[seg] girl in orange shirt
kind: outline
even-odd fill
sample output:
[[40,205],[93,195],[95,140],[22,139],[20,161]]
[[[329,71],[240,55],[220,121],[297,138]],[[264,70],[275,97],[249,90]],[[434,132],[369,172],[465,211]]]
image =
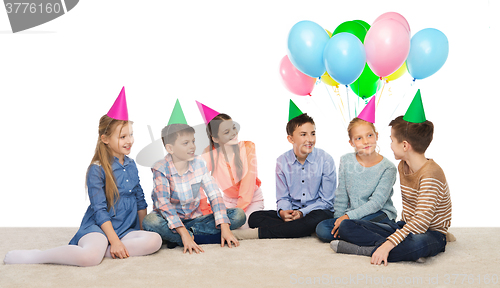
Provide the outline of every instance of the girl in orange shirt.
[[[257,161],[255,151],[255,144],[250,141],[238,141],[239,126],[226,114],[219,113],[198,102],[198,105],[207,126],[206,131],[211,144],[203,151],[203,157],[207,163],[207,167],[216,181],[219,187],[223,192],[223,196],[224,202],[227,208],[239,208],[244,209],[247,219],[252,212],[264,209],[264,202],[262,192],[260,188],[261,182],[257,176]],[[201,207],[204,214],[210,213],[210,207],[206,201],[202,201]],[[250,228],[246,222],[240,229]]]

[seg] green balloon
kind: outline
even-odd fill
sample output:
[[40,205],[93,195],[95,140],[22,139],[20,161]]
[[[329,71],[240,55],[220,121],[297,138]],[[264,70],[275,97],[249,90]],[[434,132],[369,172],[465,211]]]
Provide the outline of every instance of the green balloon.
[[361,24],[354,21],[346,21],[338,26],[334,31],[332,35],[332,37],[337,34],[340,33],[345,32],[350,33],[354,35],[363,43],[367,32],[367,29]]
[[366,63],[361,75],[356,81],[349,85],[355,94],[364,99],[368,98],[372,96],[377,92],[377,88],[379,83],[379,76],[375,75]]
[[352,20],[355,22],[362,25],[367,31],[372,27],[366,22],[362,20]]

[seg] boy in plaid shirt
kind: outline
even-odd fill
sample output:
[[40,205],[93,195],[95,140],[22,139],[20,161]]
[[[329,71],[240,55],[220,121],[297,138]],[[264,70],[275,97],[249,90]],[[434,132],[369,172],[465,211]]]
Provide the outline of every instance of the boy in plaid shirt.
[[[142,224],[145,230],[157,232],[167,243],[167,247],[172,248],[179,245],[184,247],[184,252],[205,252],[198,244],[221,243],[222,248],[226,241],[230,249],[234,245],[239,247],[239,243],[230,230],[237,229],[246,222],[245,212],[241,208],[226,209],[222,196],[216,183],[206,168],[206,164],[200,156],[194,156],[195,148],[194,129],[186,124],[168,124],[162,131],[162,137],[163,143],[168,153],[165,158],[155,163],[152,169],[154,182],[154,188],[152,194],[154,210],[145,217]],[[211,204],[213,214],[203,215],[199,206],[204,192],[200,189],[204,190]]]

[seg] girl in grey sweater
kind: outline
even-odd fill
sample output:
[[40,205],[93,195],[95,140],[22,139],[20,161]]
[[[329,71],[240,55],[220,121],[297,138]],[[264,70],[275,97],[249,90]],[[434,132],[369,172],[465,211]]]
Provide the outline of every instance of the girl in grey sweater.
[[397,212],[392,202],[393,188],[396,178],[397,170],[394,164],[376,151],[378,134],[373,123],[355,117],[348,126],[349,142],[356,152],[346,154],[341,157],[339,169],[339,184],[335,194],[334,207],[334,218],[322,221],[317,225],[316,232],[319,239],[325,242],[329,242],[337,238],[339,224],[346,219],[359,219],[382,223],[395,220]]

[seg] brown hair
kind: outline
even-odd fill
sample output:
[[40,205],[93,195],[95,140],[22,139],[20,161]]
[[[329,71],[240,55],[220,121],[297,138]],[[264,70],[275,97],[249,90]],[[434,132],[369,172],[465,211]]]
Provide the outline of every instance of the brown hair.
[[[115,130],[117,126],[121,125],[122,127],[129,123],[133,123],[131,121],[117,120],[105,115],[100,118],[98,132],[98,139],[94,155],[90,164],[89,167],[94,163],[98,162],[103,169],[105,174],[105,193],[108,211],[115,205],[119,198],[119,194],[112,168],[112,164],[114,161],[114,157],[112,152],[108,145],[101,140],[102,135],[110,137]],[[87,169],[86,180],[87,178],[89,169]]]
[[407,141],[412,147],[414,151],[420,154],[424,153],[430,144],[433,138],[434,127],[433,123],[427,120],[421,123],[414,123],[403,120],[403,116],[399,116],[390,122],[389,126],[391,126],[394,131],[394,136],[400,144],[403,141]]
[[289,121],[286,126],[286,130],[288,135],[293,135],[293,133],[297,127],[299,127],[306,123],[310,123],[314,125],[316,125],[315,124],[312,117],[308,116],[307,113],[305,113],[289,120]]
[[[213,150],[217,150],[217,160],[219,156],[219,151],[222,150],[224,154],[226,153],[224,149],[219,149],[221,146],[213,141],[212,137],[218,138],[219,128],[220,124],[224,121],[231,120],[231,118],[228,114],[220,113],[211,120],[208,124],[206,128],[207,135],[209,139],[210,143],[210,151],[209,151],[211,159],[212,169],[212,176],[216,168],[216,165],[214,165],[214,161]],[[237,144],[232,146],[235,156],[235,164],[238,178],[240,181],[243,173],[243,166],[241,158],[240,153],[239,145]]]
[[173,145],[179,136],[187,133],[191,133],[194,134],[195,132],[194,128],[186,124],[171,124],[164,127],[161,132],[162,137],[163,145],[169,144]]
[[356,117],[357,118],[352,119],[347,128],[347,130],[350,140],[352,137],[352,133],[351,131],[355,126],[363,124],[367,124],[370,125],[374,132],[377,133],[377,131],[374,124],[372,123]]

